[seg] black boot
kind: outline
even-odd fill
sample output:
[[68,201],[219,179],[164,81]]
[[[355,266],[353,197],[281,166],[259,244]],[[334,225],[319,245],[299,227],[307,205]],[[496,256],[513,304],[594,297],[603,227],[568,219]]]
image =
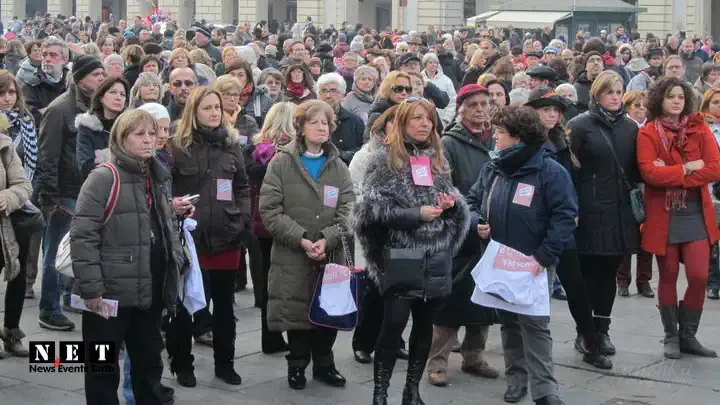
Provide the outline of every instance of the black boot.
[[604,354],[600,351],[600,347],[596,337],[598,334],[588,333],[582,338],[580,334],[576,340],[576,348],[578,345],[577,341],[579,338],[581,342],[580,347],[586,351],[583,352],[583,361],[594,366],[594,367],[607,370],[612,369],[613,365],[612,361]]
[[374,388],[372,405],[387,405],[387,392],[392,374],[397,359],[397,355],[396,351],[380,350],[375,353],[374,372]]
[[288,369],[288,383],[291,388],[297,390],[303,390],[306,386],[307,380],[305,376],[305,368],[301,367],[297,367],[289,366]]
[[410,351],[409,355],[406,382],[403,392],[401,405],[425,405],[424,401],[421,399],[419,391],[419,384],[424,372],[429,351],[429,346],[417,345],[417,347],[410,347]]
[[597,339],[599,347],[601,353],[605,355],[613,355],[616,353],[616,349],[609,337],[609,331],[610,321],[611,321],[609,317],[594,317],[595,328],[597,332]]
[[194,368],[193,364],[194,360],[194,355],[190,355],[185,359],[180,360],[176,357],[171,358],[170,365],[170,371],[173,376],[174,374],[180,386],[192,388],[198,384],[194,372]]
[[678,315],[680,340],[679,345],[681,352],[702,357],[708,357],[713,358],[717,357],[717,353],[713,350],[706,348],[696,339],[696,335],[700,322],[703,310],[701,309],[689,309],[683,308],[683,303],[681,300]]
[[680,340],[678,330],[678,308],[675,304],[671,306],[662,306],[658,307],[660,313],[665,335],[665,337],[663,341],[664,357],[670,359],[678,359],[681,357],[680,346]]
[[240,375],[234,370],[233,364],[227,364],[222,366],[215,368],[215,373],[216,377],[220,379],[226,383],[230,385],[242,385],[242,379]]

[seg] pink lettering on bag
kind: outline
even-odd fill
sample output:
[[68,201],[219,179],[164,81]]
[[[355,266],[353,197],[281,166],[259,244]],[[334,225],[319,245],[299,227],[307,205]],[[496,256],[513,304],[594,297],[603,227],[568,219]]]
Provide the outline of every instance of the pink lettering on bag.
[[506,246],[502,245],[499,248],[492,267],[497,270],[516,271],[521,271],[535,273],[540,268],[540,264],[532,256],[528,256]]

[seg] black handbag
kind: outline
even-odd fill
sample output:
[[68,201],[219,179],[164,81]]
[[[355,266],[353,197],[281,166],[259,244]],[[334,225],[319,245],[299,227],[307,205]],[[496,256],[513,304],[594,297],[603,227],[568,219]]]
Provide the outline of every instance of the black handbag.
[[12,212],[9,216],[17,238],[27,238],[46,228],[46,222],[40,209],[29,201],[26,201],[20,208]]
[[644,198],[643,193],[637,184],[630,182],[625,173],[621,163],[615,151],[615,149],[611,141],[605,132],[601,131],[604,139],[606,142],[611,152],[622,177],[623,181],[629,190],[629,194],[631,206],[632,214],[637,223],[641,224],[645,221],[646,217],[644,206]]
[[427,260],[426,249],[404,248],[388,248],[383,251],[383,272],[380,278],[380,291],[382,295],[395,292],[404,293],[402,292],[421,290],[424,288],[424,278],[427,268]]

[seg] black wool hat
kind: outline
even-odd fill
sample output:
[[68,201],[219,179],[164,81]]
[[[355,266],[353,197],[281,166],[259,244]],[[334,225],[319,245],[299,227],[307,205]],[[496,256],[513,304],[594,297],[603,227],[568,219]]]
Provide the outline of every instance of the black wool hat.
[[77,83],[80,81],[96,69],[104,67],[100,60],[94,56],[90,55],[83,55],[78,58],[73,62],[72,69],[72,74],[74,82]]

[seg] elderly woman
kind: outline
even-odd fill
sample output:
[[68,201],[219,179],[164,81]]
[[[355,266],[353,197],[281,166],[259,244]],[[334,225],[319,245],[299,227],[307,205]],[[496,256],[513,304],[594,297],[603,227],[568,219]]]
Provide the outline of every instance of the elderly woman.
[[176,48],[171,53],[166,66],[162,72],[161,77],[164,83],[168,83],[170,75],[173,69],[185,67],[191,68],[196,74],[198,80],[197,83],[200,86],[204,86],[208,85],[210,81],[208,77],[200,74],[200,73],[191,62],[189,52],[183,48]]
[[[645,251],[657,255],[659,271],[658,299],[661,318],[665,332],[664,351],[665,358],[676,359],[683,353],[706,357],[718,357],[716,352],[703,346],[696,338],[704,306],[711,247],[720,237],[708,184],[720,180],[720,153],[715,139],[702,114],[693,112],[693,90],[684,79],[668,77],[659,80],[650,91],[648,98],[649,112],[648,117],[649,123],[641,129],[637,139],[638,164],[646,186],[644,199],[647,216],[644,225],[648,231],[642,234],[642,246]],[[688,285],[682,300],[678,304],[677,283],[681,261],[684,265]]]
[[319,95],[319,99],[329,104],[335,113],[336,127],[335,131],[331,135],[331,140],[335,146],[339,149],[341,160],[349,165],[353,156],[363,145],[363,137],[365,126],[363,122],[359,117],[343,107],[341,104],[345,95],[347,85],[340,74],[334,72],[324,74],[318,78],[316,85],[316,93]]
[[160,78],[156,73],[146,72],[141,72],[134,86],[131,88],[129,98],[129,106],[136,108],[146,103],[161,103],[165,96],[163,87]]
[[254,80],[255,74],[250,64],[239,57],[230,65],[226,69],[226,75],[230,75],[236,78],[240,84],[240,89],[238,104],[249,114],[253,116],[257,123],[258,127],[262,126],[266,115],[274,102],[268,95],[267,90],[256,85]]
[[456,90],[451,79],[443,73],[437,54],[433,53],[426,53],[422,61],[424,68],[422,73],[425,78],[447,94],[450,101],[448,105],[442,109],[437,109],[443,124],[443,126],[447,127],[455,116],[456,109],[455,106]]
[[258,90],[262,90],[264,89],[269,99],[274,103],[283,102],[284,98],[283,94],[285,86],[284,78],[282,73],[274,67],[269,67],[263,70],[258,80]]
[[[548,284],[552,285],[556,266],[562,251],[572,239],[578,210],[572,181],[567,171],[544,149],[547,133],[535,111],[529,107],[509,107],[499,111],[493,118],[496,157],[483,168],[477,181],[470,190],[468,201],[471,207],[471,233],[488,240],[491,234],[493,240],[534,258],[538,268],[546,268]],[[527,384],[530,379],[531,395],[536,404],[559,405],[565,404],[558,396],[558,385],[554,376],[552,364],[552,338],[550,333],[548,316],[532,316],[499,311],[503,327],[501,331],[508,387],[504,395],[504,401],[513,403],[521,401],[527,393]],[[534,190],[527,205],[515,202],[516,190],[521,185],[530,185]]]
[[103,65],[105,69],[106,76],[122,76],[125,65],[123,58],[117,54],[112,54],[104,58]]
[[570,133],[570,147],[579,164],[579,168],[573,172],[579,203],[579,223],[575,237],[584,279],[589,292],[601,354],[614,355],[616,350],[609,337],[609,330],[617,286],[616,271],[624,256],[639,249],[639,227],[633,215],[631,206],[630,187],[640,181],[636,158],[636,139],[638,126],[626,116],[622,101],[623,93],[623,79],[614,71],[606,71],[595,77],[589,92],[590,110],[571,120],[567,126]]
[[[451,258],[460,247],[467,231],[469,217],[466,202],[453,184],[437,131],[436,108],[428,99],[401,102],[396,111],[395,124],[384,142],[370,158],[360,190],[360,196],[351,216],[351,226],[360,241],[370,277],[376,284],[384,301],[383,321],[375,347],[373,404],[386,404],[389,383],[396,362],[401,336],[412,312],[413,321],[409,344],[409,359],[405,385],[402,396],[402,404],[422,404],[419,387],[432,341],[432,323],[440,299],[449,296],[451,291]],[[429,178],[415,177],[419,165]]]
[[[80,190],[70,232],[70,242],[76,290],[89,310],[82,313],[82,331],[84,340],[114,342],[116,352],[110,357],[115,359],[123,341],[132,363],[133,389],[136,403],[160,403],[165,391],[161,385],[163,340],[160,332],[161,314],[165,309],[172,315],[176,309],[179,271],[185,261],[170,203],[169,187],[170,173],[159,160],[153,157],[157,125],[151,115],[142,110],[133,110],[120,116],[110,135],[111,167],[102,167],[92,172]],[[87,403],[118,403],[117,395],[120,376],[116,360],[112,365],[113,371],[108,378],[107,370],[96,371],[86,358],[85,395]],[[114,184],[115,171],[118,176],[118,197],[113,211],[105,215],[105,206]],[[104,299],[118,300],[117,317],[106,318],[98,314],[105,306]]]
[[312,325],[307,318],[318,274],[317,267],[327,261],[328,257],[334,257],[336,262],[347,252],[343,252],[341,241],[343,227],[355,198],[347,166],[339,159],[339,151],[329,139],[335,128],[334,114],[331,107],[323,101],[314,100],[300,104],[293,116],[296,137],[292,142],[279,148],[276,156],[269,164],[260,192],[259,211],[273,241],[269,279],[268,327],[270,331],[287,332],[290,352],[286,357],[288,364],[288,385],[294,389],[304,389],[306,385],[305,369],[313,359],[313,378],[335,387],[343,387],[347,380],[336,370],[332,349],[338,330]]
[[237,58],[237,49],[233,46],[226,46],[222,51],[221,57],[223,61],[215,65],[215,73],[218,77],[226,73],[226,67],[230,66]]
[[343,103],[343,107],[358,116],[367,124],[369,111],[375,99],[375,93],[377,92],[379,81],[379,74],[377,70],[371,67],[363,65],[357,68],[355,72],[353,84],[351,92],[347,94]]
[[259,131],[258,125],[254,118],[248,114],[245,108],[239,102],[243,87],[240,81],[234,75],[223,75],[213,83],[211,87],[220,93],[223,101],[223,115],[225,123],[229,126],[237,129],[240,136],[240,141],[241,145],[246,145]]

